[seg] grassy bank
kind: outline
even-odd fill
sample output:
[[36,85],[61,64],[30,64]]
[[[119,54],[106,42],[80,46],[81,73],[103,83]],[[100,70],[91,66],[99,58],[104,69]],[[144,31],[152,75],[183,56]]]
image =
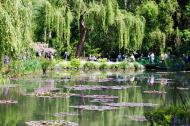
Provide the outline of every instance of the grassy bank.
[[57,60],[50,60],[42,58],[40,59],[21,60],[12,61],[7,65],[2,67],[1,70],[0,76],[3,78],[12,78],[24,76],[36,73],[41,74],[46,74],[47,72],[48,71],[53,70],[58,68],[64,70],[64,69],[69,70],[108,70],[106,69],[113,70],[141,70],[145,67],[137,62],[129,62],[125,61],[121,62],[107,62],[103,60],[97,61],[99,62],[88,61],[84,61],[77,59],[72,59],[71,61]]
[[55,66],[56,68],[67,69],[75,69],[92,70],[103,70],[107,69],[114,70],[140,70],[144,69],[144,66],[137,62],[129,62],[125,61],[121,62],[114,62],[98,61],[97,62],[91,61],[84,61],[77,59],[73,59],[70,61],[62,61],[58,62]]

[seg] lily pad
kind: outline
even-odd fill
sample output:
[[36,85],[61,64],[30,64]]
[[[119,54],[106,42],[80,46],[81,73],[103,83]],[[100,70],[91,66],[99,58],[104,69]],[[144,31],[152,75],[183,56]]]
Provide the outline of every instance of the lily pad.
[[83,85],[75,85],[77,86],[69,87],[67,86],[66,88],[73,90],[79,90],[77,91],[88,90],[122,90],[130,88],[134,87],[132,88],[138,87],[140,86],[97,86],[93,85],[95,86]]
[[47,93],[36,94],[37,97],[43,97],[56,98],[70,98],[68,97],[73,96],[76,94],[66,93],[60,93],[62,92],[57,93],[49,92],[45,92]]
[[130,120],[134,121],[141,122],[147,121],[145,117],[146,116],[140,116],[136,115],[134,116],[127,116]]
[[80,96],[84,98],[88,98],[101,99],[115,99],[120,98],[118,96],[106,95],[83,95],[85,96]]
[[106,105],[114,107],[152,107],[157,105],[158,104],[146,103],[134,103],[126,102],[122,102],[120,103],[104,103],[104,105]]
[[17,104],[18,102],[19,101],[11,100],[0,100],[0,104]]
[[106,78],[104,79],[80,79],[80,81],[85,82],[108,82],[113,81],[113,78]]
[[59,117],[72,116],[77,116],[79,114],[75,113],[71,113],[62,112],[58,113],[55,113],[54,115],[55,117]]
[[33,121],[27,122],[25,123],[29,126],[78,126],[78,124],[73,122],[67,122],[63,120],[58,120],[54,121],[51,120],[47,121]]
[[77,94],[68,93],[58,92],[44,92],[40,93],[36,93],[24,94],[27,96],[33,96],[47,98],[68,98],[72,96],[80,96]]
[[94,99],[91,101],[89,102],[96,103],[94,102],[103,103],[113,102],[115,100],[111,99]]
[[179,87],[176,88],[179,90],[189,90],[189,88]]
[[117,107],[106,106],[102,106],[88,105],[83,105],[79,106],[69,106],[72,108],[82,109],[86,110],[99,111],[112,110],[117,109]]
[[19,86],[16,84],[3,84],[5,85],[0,85],[0,88],[15,88]]
[[162,91],[158,91],[152,90],[154,91],[143,91],[143,93],[150,94],[166,94],[167,92]]

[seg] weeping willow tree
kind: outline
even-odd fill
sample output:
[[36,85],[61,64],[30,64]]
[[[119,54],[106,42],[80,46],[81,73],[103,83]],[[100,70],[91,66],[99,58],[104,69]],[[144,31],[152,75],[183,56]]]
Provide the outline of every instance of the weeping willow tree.
[[5,54],[6,54],[14,58],[18,58],[18,57],[22,56],[23,52],[26,52],[30,47],[31,42],[32,44],[32,16],[31,7],[32,7],[30,2],[26,0],[13,0],[15,1],[9,0],[2,0],[0,3],[0,51],[1,49],[0,56],[1,60]]
[[48,43],[52,47],[56,48],[60,52],[66,50],[69,52],[71,49],[70,42],[71,34],[71,28],[73,21],[77,22],[79,31],[79,41],[76,52],[76,56],[80,58],[85,42],[87,32],[92,32],[96,26],[100,24],[103,30],[103,33],[107,33],[110,27],[113,26],[117,29],[115,35],[116,33],[118,37],[117,41],[119,44],[119,48],[125,48],[123,49],[131,48],[135,50],[141,46],[144,33],[144,24],[145,22],[143,18],[135,15],[124,10],[119,9],[117,0],[75,0],[73,1],[67,0],[8,0],[1,0],[0,5],[0,47],[1,51],[0,55],[1,60],[6,53],[12,57],[15,58],[21,55],[30,48],[33,41],[42,41]]
[[[47,43],[49,43],[50,46],[55,48],[59,50],[57,51],[60,51],[66,48],[68,52],[70,49],[70,37],[71,33],[70,31],[71,27],[71,23],[73,19],[73,17],[70,8],[67,4],[68,4],[66,0],[45,0],[39,1],[35,0],[34,7],[38,5],[39,6],[37,10],[36,11],[36,18],[35,20],[37,21],[36,30],[37,40],[35,41],[43,41]],[[40,33],[43,36],[39,36]]]
[[131,13],[128,13],[127,11],[119,9],[117,1],[115,0],[96,1],[94,0],[90,1],[76,0],[75,5],[78,11],[77,12],[78,21],[80,33],[80,41],[77,47],[76,53],[76,57],[80,57],[84,46],[87,31],[92,31],[95,25],[97,25],[97,22],[101,22],[102,27],[105,32],[106,33],[109,27],[114,25],[118,30],[118,34],[119,38],[118,37],[119,48],[125,48],[123,49],[131,48],[135,50],[136,50],[142,45],[142,41],[144,36],[144,27],[145,21],[142,17],[136,16]]

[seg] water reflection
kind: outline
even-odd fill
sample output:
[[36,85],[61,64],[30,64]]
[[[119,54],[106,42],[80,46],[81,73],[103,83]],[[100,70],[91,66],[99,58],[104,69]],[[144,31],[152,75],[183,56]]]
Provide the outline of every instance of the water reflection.
[[[33,78],[32,80],[26,78],[12,81],[11,83],[17,83],[18,87],[13,88],[5,87],[1,88],[0,93],[1,94],[0,99],[13,99],[18,101],[18,104],[14,105],[0,105],[0,113],[4,113],[0,117],[0,125],[5,126],[17,126],[15,125],[24,126],[24,122],[35,120],[64,120],[77,123],[81,126],[145,126],[150,124],[143,119],[144,117],[144,113],[158,108],[172,105],[179,106],[186,106],[190,105],[190,93],[188,89],[189,87],[190,78],[189,77],[190,73],[173,73],[141,72],[137,73],[123,72],[108,72],[110,71],[102,72],[92,72],[88,73],[82,72],[66,72],[62,73],[60,72],[52,74],[47,77],[43,78]],[[90,98],[78,97],[85,95],[111,95],[118,96],[118,99],[114,99],[110,102],[119,103],[125,102],[142,103],[148,103],[159,104],[154,107],[122,107],[115,110],[101,111],[90,111],[88,110],[71,108],[70,106],[89,105],[93,105],[100,106],[104,104],[100,102],[90,102],[94,99]],[[132,88],[117,90],[110,89],[98,90],[88,90],[78,91],[65,88],[67,86],[76,86],[74,85],[105,86],[140,86],[137,88]],[[80,94],[79,96],[75,96],[68,98],[39,98],[35,96],[28,96],[25,94],[32,93],[38,93],[55,91],[55,90],[59,92]],[[74,116],[70,115],[59,117],[54,115],[61,112],[68,113],[77,113],[78,115]],[[156,91],[151,93],[144,93],[144,91]]]

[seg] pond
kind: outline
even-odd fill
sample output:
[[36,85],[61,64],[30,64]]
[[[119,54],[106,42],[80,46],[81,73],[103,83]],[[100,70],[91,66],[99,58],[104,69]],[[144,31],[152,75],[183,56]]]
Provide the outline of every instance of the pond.
[[[158,71],[150,72],[114,72],[106,71],[82,72],[84,71],[76,72],[57,71],[51,73],[46,76],[32,76],[11,80],[11,84],[5,85],[0,85],[0,126],[24,126],[31,125],[40,126],[40,123],[43,125],[56,123],[58,124],[63,120],[65,126],[140,126],[146,126],[150,125],[146,120],[144,114],[149,111],[162,107],[172,106],[170,105],[180,106],[189,105],[190,101],[190,73],[186,72],[156,72]],[[30,122],[33,121],[40,121],[43,120],[44,122]]]

